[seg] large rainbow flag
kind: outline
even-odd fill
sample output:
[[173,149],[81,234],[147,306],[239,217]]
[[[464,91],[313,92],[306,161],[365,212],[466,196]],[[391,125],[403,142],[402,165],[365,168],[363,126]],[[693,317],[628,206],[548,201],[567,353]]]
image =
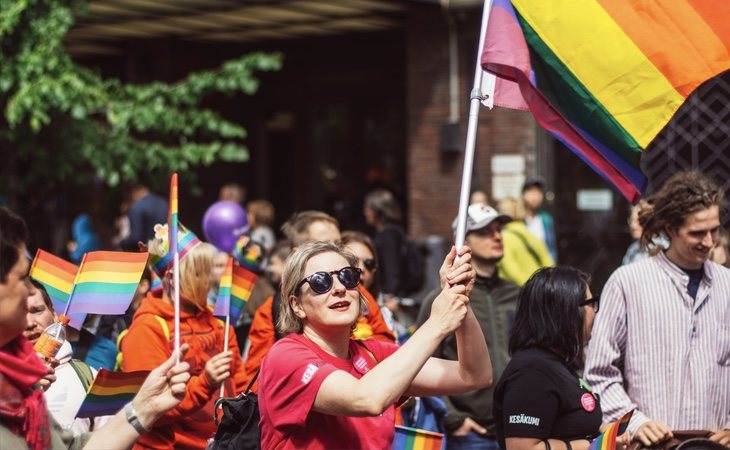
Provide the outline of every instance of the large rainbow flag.
[[410,427],[396,425],[394,438],[391,450],[440,450],[445,447],[445,443],[443,439],[444,435],[440,433],[432,432]]
[[148,253],[117,252],[105,251],[88,252],[84,257],[69,301],[70,305],[68,309],[68,313],[124,314],[133,298],[148,259]]
[[150,371],[121,372],[111,371],[101,368],[97,374],[76,416],[82,418],[95,417],[115,414],[123,408],[125,404],[132,400],[140,388]]
[[214,309],[213,314],[217,316],[224,316],[229,315],[231,324],[236,324],[246,304],[250,297],[258,276],[249,270],[241,266],[233,265],[233,258],[229,257],[227,264],[220,282],[217,299]]
[[[44,250],[38,249],[29,272],[30,277],[43,285],[50,297],[54,308],[59,314],[64,311],[73,287],[75,279],[79,269],[76,265],[62,259]],[[86,317],[85,313],[71,315],[69,325],[77,329],[80,329]]]
[[481,62],[483,68],[497,76],[493,104],[516,109],[530,109],[539,124],[552,133],[631,201],[637,200],[648,182],[639,165],[640,156],[692,92],[704,82],[730,69],[730,2],[713,0],[674,0],[652,1],[626,0],[493,0]]
[[617,436],[624,434],[628,426],[634,410],[633,409],[625,414],[622,418],[608,426],[604,432],[591,442],[589,450],[614,450],[616,447],[616,440]]

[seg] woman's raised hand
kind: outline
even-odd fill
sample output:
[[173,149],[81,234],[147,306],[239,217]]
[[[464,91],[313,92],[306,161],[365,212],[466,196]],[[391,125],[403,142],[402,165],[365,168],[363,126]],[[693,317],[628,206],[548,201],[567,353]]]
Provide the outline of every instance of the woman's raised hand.
[[210,358],[206,363],[204,368],[206,377],[213,387],[218,388],[231,374],[231,365],[233,357],[231,351],[226,351],[217,354]]
[[[463,284],[466,288],[465,296],[470,296],[476,277],[476,272],[471,264],[472,252],[468,246],[462,246],[457,253],[456,249],[453,245],[446,256],[442,265],[439,271],[441,289],[447,286],[452,286],[456,284]],[[458,261],[456,258],[458,253]]]
[[431,322],[438,327],[444,335],[450,334],[460,326],[467,314],[469,298],[466,294],[467,287],[462,284],[456,284],[456,285],[444,287],[441,293],[437,296],[432,305],[431,312],[428,322]]

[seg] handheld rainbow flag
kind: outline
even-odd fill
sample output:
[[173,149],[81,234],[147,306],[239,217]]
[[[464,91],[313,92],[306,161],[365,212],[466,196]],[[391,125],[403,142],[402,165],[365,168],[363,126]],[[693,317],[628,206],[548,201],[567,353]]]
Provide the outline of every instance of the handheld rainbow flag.
[[631,410],[622,417],[622,418],[608,426],[608,428],[595,439],[590,444],[589,450],[612,450],[616,448],[616,438],[624,433],[628,426],[634,410]]
[[178,247],[177,243],[178,235],[178,173],[173,173],[171,177],[170,186],[169,213],[168,222],[169,240],[168,238],[170,252],[173,254],[177,253]]
[[84,258],[75,284],[67,306],[67,313],[125,314],[136,290],[147,262],[148,253],[97,251],[87,253]]
[[492,104],[509,108],[530,110],[539,124],[550,132],[631,201],[637,200],[648,182],[639,165],[641,155],[694,90],[704,82],[730,69],[730,35],[727,24],[730,19],[730,3],[713,0],[669,0],[661,2],[638,2],[630,0],[552,0],[493,0],[481,61],[482,69],[497,76]]
[[[224,274],[221,280],[218,297],[215,306],[213,314],[217,316],[229,316],[231,323],[236,324],[246,304],[250,297],[258,276],[244,267],[233,265],[232,258],[229,258]],[[226,278],[229,273],[230,278]]]
[[[30,269],[29,276],[44,286],[50,297],[54,308],[57,312],[65,311],[68,300],[72,291],[75,279],[78,272],[78,266],[62,259],[48,252],[38,249]],[[77,329],[80,329],[86,317],[85,313],[71,315],[69,325]]]
[[232,257],[229,257],[220,280],[213,314],[217,316],[228,316],[230,313],[230,304],[232,281],[232,271],[233,261]]
[[111,371],[101,368],[97,374],[77,414],[76,417],[82,418],[95,417],[115,414],[123,408],[125,404],[132,400],[144,382],[150,371],[121,372]]
[[391,450],[442,450],[444,442],[443,439],[443,434],[399,425],[395,425],[395,434]]

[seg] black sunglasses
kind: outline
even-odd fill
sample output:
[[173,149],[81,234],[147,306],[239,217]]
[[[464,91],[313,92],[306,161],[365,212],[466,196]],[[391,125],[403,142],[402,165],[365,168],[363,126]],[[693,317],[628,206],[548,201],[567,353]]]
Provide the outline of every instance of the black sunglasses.
[[302,285],[307,282],[313,291],[318,294],[323,294],[330,291],[333,286],[333,279],[332,275],[336,274],[339,281],[348,289],[353,289],[357,287],[360,282],[361,273],[361,269],[355,267],[347,266],[338,270],[329,272],[322,271],[316,272],[300,281],[295,289],[295,293],[298,294]]
[[600,302],[600,296],[594,296],[580,303],[580,306],[585,306],[592,305],[595,313],[599,312]]
[[364,267],[370,271],[371,271],[375,270],[376,266],[375,260],[372,258],[368,258],[362,260]]

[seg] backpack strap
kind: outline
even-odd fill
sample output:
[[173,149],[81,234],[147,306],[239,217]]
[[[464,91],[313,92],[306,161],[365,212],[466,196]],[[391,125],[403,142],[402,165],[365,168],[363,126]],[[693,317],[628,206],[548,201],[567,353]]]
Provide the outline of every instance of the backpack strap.
[[89,388],[93,382],[94,376],[92,371],[89,365],[82,361],[77,359],[71,359],[68,364],[73,368],[77,375],[85,391],[88,392]]
[[159,322],[163,331],[163,333],[167,341],[168,340],[169,342],[170,337],[170,333],[169,328],[166,321],[163,317],[156,315],[154,315],[155,319]]
[[[122,341],[128,333],[129,329],[128,328],[119,333],[117,340],[117,355],[115,367],[115,371],[122,371],[123,359],[123,354],[121,349]],[[157,320],[160,325],[164,335],[164,336],[168,342],[170,338],[170,333],[169,328],[166,321],[162,316],[154,315],[155,319]]]

